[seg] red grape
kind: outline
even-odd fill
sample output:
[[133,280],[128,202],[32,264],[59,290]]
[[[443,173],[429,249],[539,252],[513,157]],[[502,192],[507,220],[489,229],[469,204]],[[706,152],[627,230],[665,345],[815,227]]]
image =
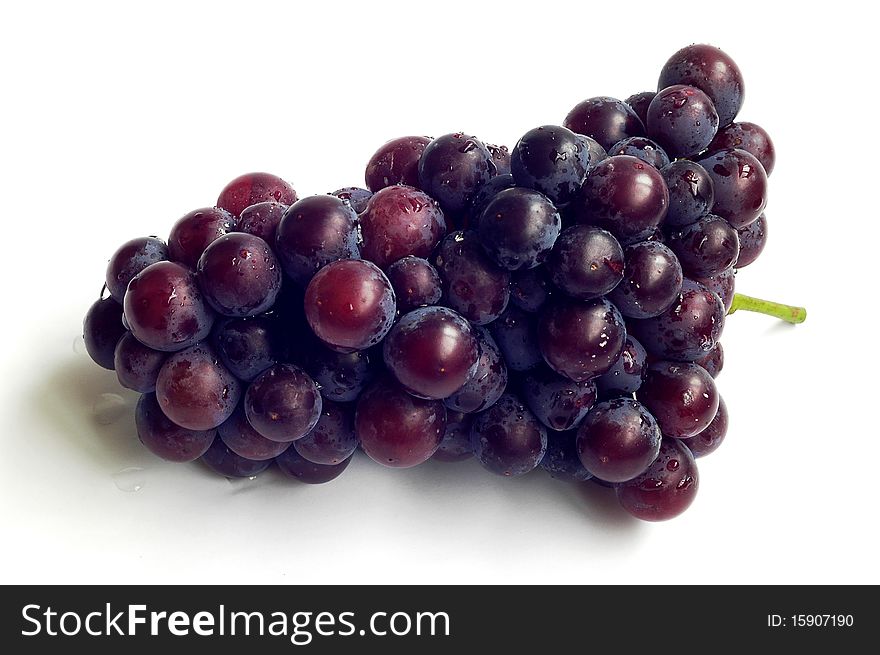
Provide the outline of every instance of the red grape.
[[318,464],[331,465],[336,465],[349,458],[358,447],[358,441],[354,427],[354,406],[347,404],[342,404],[324,400],[322,404],[321,416],[313,429],[305,436],[295,441],[293,446],[300,455],[311,462]]
[[707,427],[716,414],[719,403],[719,397],[714,381],[707,371],[695,364],[663,361],[650,364],[644,382],[637,393],[639,399],[655,417],[663,435],[667,437],[684,438],[692,437]]
[[693,456],[683,442],[675,439],[663,439],[658,457],[645,473],[634,479],[617,486],[616,491],[618,499],[623,509],[637,518],[648,521],[661,521],[670,519],[683,513],[692,503],[697,493],[699,485],[699,477],[697,467]]
[[142,393],[154,392],[159,372],[168,356],[165,352],[155,350],[139,342],[130,332],[126,332],[117,343],[114,354],[114,368],[121,386]]
[[495,474],[511,477],[522,475],[536,468],[543,457],[547,447],[547,430],[535,417],[522,401],[511,394],[504,394],[490,409],[477,415],[472,426],[471,437],[474,454],[483,467]]
[[262,373],[253,380],[245,393],[244,402],[245,415],[248,421],[261,436],[274,441],[287,442],[304,437],[314,428],[320,417],[322,408],[322,399],[315,382],[305,371],[291,364],[276,364]]
[[154,393],[141,395],[136,408],[136,428],[141,443],[154,454],[166,460],[177,462],[187,462],[196,460],[206,452],[214,440],[217,431],[213,429],[205,430],[193,430],[182,427],[171,421],[162,411]]
[[290,446],[290,442],[280,442],[267,439],[254,429],[248,421],[242,404],[240,404],[233,413],[218,429],[219,436],[230,450],[244,458],[259,461],[270,460],[282,453]]
[[180,218],[173,226],[168,241],[168,248],[169,258],[190,268],[194,269],[203,252],[213,241],[236,230],[235,219],[227,210],[216,208],[204,208],[192,211]]
[[156,262],[169,260],[168,246],[161,240],[155,237],[144,237],[130,240],[121,246],[112,256],[108,265],[105,278],[107,289],[110,294],[117,303],[122,304],[128,285],[132,278],[148,266]]
[[431,140],[427,137],[417,136],[408,136],[394,139],[386,143],[377,150],[370,159],[366,167],[365,180],[368,188],[374,193],[384,188],[398,184],[402,184],[413,187],[418,187],[418,164],[423,152]]
[[291,185],[275,175],[257,172],[245,174],[236,178],[226,185],[219,195],[216,206],[226,210],[235,216],[239,216],[245,208],[257,203],[271,201],[287,205],[293,204],[297,199],[297,194]]
[[126,332],[123,322],[123,308],[111,297],[100,299],[92,304],[85,317],[83,325],[83,336],[87,352],[95,363],[104,368],[110,370],[114,369],[114,355],[117,344]]

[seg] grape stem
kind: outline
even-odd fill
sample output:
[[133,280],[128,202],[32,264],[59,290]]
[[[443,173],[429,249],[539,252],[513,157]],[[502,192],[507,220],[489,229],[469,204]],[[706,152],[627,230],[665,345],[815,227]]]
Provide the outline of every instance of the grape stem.
[[728,315],[732,314],[739,310],[743,310],[760,313],[778,318],[792,324],[799,324],[805,321],[807,314],[807,310],[802,307],[791,306],[783,304],[756,298],[742,294],[736,292]]

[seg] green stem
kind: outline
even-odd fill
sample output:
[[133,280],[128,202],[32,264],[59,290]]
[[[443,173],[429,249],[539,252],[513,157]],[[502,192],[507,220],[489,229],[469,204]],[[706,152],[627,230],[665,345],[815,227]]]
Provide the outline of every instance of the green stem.
[[738,310],[750,311],[772,316],[793,324],[804,323],[808,312],[805,308],[786,305],[779,303],[763,300],[742,294],[736,293],[728,314],[732,314]]

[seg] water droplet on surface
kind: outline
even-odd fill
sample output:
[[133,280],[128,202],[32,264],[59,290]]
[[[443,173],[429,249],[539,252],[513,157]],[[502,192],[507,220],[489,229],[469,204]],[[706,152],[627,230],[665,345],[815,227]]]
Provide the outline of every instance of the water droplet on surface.
[[121,491],[132,493],[141,490],[146,484],[144,477],[144,469],[137,467],[126,467],[117,472],[112,476],[115,486]]
[[129,409],[127,403],[123,397],[118,394],[112,393],[103,393],[98,397],[93,406],[93,414],[97,423],[101,425],[109,425],[118,421],[125,415],[129,413]]

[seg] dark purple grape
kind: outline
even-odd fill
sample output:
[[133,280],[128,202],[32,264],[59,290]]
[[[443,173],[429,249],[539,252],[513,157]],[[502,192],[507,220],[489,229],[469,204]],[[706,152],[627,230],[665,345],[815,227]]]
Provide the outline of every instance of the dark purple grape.
[[737,269],[747,266],[755,261],[761,254],[766,244],[767,238],[767,220],[765,214],[762,213],[757,220],[738,230],[740,242],[740,251],[738,259],[735,265]]
[[376,192],[370,200],[365,210],[360,216],[360,225],[362,237],[361,252],[362,256],[384,269],[394,262],[406,256],[428,257],[446,232],[446,222],[442,212],[435,201],[425,193],[413,187],[396,185]]
[[576,446],[579,457],[585,468],[595,477],[611,483],[622,483],[644,473],[657,457],[661,443],[661,431],[656,420],[642,404],[632,399],[617,398],[599,403],[592,408],[580,425],[578,432]]
[[729,268],[721,273],[711,277],[694,277],[694,281],[701,283],[720,297],[724,306],[725,314],[729,311],[732,304],[735,293],[735,269]]
[[483,467],[495,474],[511,477],[522,475],[536,468],[543,457],[547,447],[547,433],[545,428],[518,397],[508,393],[503,395],[490,409],[477,415],[471,428],[471,442],[474,454]]
[[618,486],[616,490],[618,499],[623,509],[637,518],[647,521],[661,521],[670,519],[683,513],[692,503],[697,493],[699,485],[699,475],[693,456],[683,442],[675,439],[663,439],[658,457],[645,473],[636,478]]
[[687,438],[696,435],[708,426],[717,412],[719,401],[719,396],[713,379],[706,370],[695,364],[664,361],[659,361],[649,365],[645,380],[637,395],[639,399],[655,417],[664,437]]
[[291,442],[280,442],[271,440],[264,437],[252,427],[248,421],[241,402],[233,413],[218,429],[219,436],[230,450],[242,457],[250,460],[261,461],[270,460],[284,452],[291,444]]
[[105,278],[107,290],[117,303],[122,304],[128,285],[132,278],[153,263],[169,260],[168,246],[161,240],[155,237],[143,237],[130,240],[121,246],[112,256],[108,264]]
[[627,335],[621,356],[609,371],[596,379],[596,385],[600,393],[606,398],[631,394],[636,392],[641,386],[647,370],[647,352],[638,340],[631,335]]
[[626,155],[633,156],[658,169],[662,168],[670,163],[670,158],[661,146],[654,141],[645,137],[630,137],[617,143],[606,153],[610,156],[621,155]]
[[414,256],[406,256],[388,267],[386,274],[396,294],[398,311],[405,313],[418,307],[434,305],[438,303],[442,295],[442,283],[438,271],[425,259]]
[[498,267],[487,257],[480,244],[478,236],[475,232],[452,232],[442,240],[435,254],[434,264],[440,274],[444,290],[444,303],[476,325],[485,325],[495,320],[505,309],[509,300],[509,272]]
[[191,271],[180,264],[169,262],[159,262],[148,267],[132,279],[124,299],[124,312],[132,333],[142,343],[157,350],[174,351],[186,348],[206,338],[210,333],[214,320],[214,314],[206,303]]
[[607,294],[624,278],[624,254],[621,245],[611,233],[598,227],[583,225],[575,225],[564,230],[555,243],[548,259],[547,267],[556,286],[573,298],[587,300]]
[[365,173],[365,181],[369,189],[374,193],[384,188],[399,184],[417,188],[419,183],[418,170],[419,161],[427,145],[431,142],[431,138],[420,136],[407,136],[390,140],[378,149],[369,160]]
[[475,195],[467,212],[467,222],[465,226],[475,231],[479,229],[479,221],[486,207],[495,196],[502,191],[517,187],[516,183],[512,175],[508,173],[495,176],[485,184],[481,186],[479,191]]
[[282,278],[281,268],[269,244],[259,237],[244,233],[234,233],[219,238],[209,245],[199,260],[197,268],[197,280],[208,303],[220,314],[233,317],[255,316],[266,311],[272,307],[281,288]]
[[322,399],[316,384],[312,378],[299,367],[289,364],[276,364],[256,377],[245,392],[244,407],[247,420],[262,436],[273,441],[288,442],[302,438],[312,430],[320,418],[322,407]]
[[465,319],[454,311],[444,307],[422,307],[406,314],[394,326],[383,343],[383,353],[385,365],[403,387],[418,397],[428,399],[444,399],[461,389],[475,371],[480,354],[478,341],[473,329]]
[[362,393],[357,405],[355,419],[355,429],[363,449],[371,459],[386,466],[405,468],[414,466],[428,460],[438,448],[446,429],[446,408],[441,401],[420,399],[413,396],[391,378],[384,377],[375,381]]
[[630,323],[630,328],[651,355],[659,358],[680,361],[694,361],[709,352],[718,341],[724,326],[725,311],[720,297],[700,283],[685,279],[680,293],[670,307],[658,316]]
[[665,225],[672,227],[680,227],[691,224],[710,212],[714,203],[714,187],[711,178],[706,170],[700,165],[688,160],[677,160],[662,168],[660,172],[668,187],[670,198],[669,208],[665,220]]
[[732,268],[738,257],[740,248],[738,233],[723,218],[710,214],[689,225],[671,232],[667,236],[666,243],[675,253],[681,264],[684,273],[692,277],[712,277]]
[[683,281],[683,274],[681,265],[674,253],[662,243],[651,241],[627,247],[624,253],[625,266],[623,279],[610,294],[609,298],[618,308],[623,315],[629,318],[647,318],[661,314],[671,306],[678,297]]
[[510,306],[499,318],[490,325],[490,330],[510,370],[521,372],[534,368],[544,361],[539,347],[537,329],[538,317],[532,314],[527,313],[515,306]]
[[443,462],[456,462],[468,459],[473,456],[473,450],[471,446],[470,434],[474,415],[447,409],[447,420],[445,433],[437,450],[432,457],[436,460]]
[[644,91],[632,95],[625,100],[626,104],[630,106],[642,122],[644,125],[647,120],[647,111],[650,103],[656,95],[656,92],[650,91]]
[[155,350],[139,342],[130,332],[126,332],[119,340],[116,346],[114,354],[114,368],[121,386],[142,393],[154,392],[159,372],[168,355],[164,352]]
[[347,353],[340,353],[318,345],[310,349],[305,359],[305,368],[319,386],[323,397],[329,400],[339,402],[350,402],[356,400],[365,387],[374,379],[376,371],[375,360],[377,356],[373,351],[364,350]]
[[606,150],[610,148],[619,141],[632,136],[645,136],[645,129],[642,122],[631,107],[618,99],[607,97],[596,97],[585,100],[574,107],[565,118],[564,126],[576,133],[593,138]]
[[666,215],[669,203],[669,192],[661,175],[654,167],[634,157],[626,155],[617,155],[605,159],[590,170],[582,187],[575,209],[578,222],[594,224],[609,230],[623,242],[638,238],[660,224]]
[[232,451],[221,438],[216,437],[210,447],[201,457],[201,461],[218,474],[228,478],[252,478],[267,469],[272,463],[268,460],[254,460],[248,459]]
[[182,427],[172,422],[162,411],[154,393],[142,395],[138,402],[135,414],[138,437],[142,444],[154,454],[166,460],[176,462],[188,462],[196,460],[206,452],[215,438],[216,430],[193,430]]
[[550,275],[544,266],[515,272],[511,275],[510,288],[510,302],[517,307],[528,312],[538,312],[545,304],[553,293],[554,287],[550,280]]
[[436,138],[427,145],[419,161],[418,168],[419,183],[418,187],[440,202],[441,209],[452,219],[465,211],[481,186],[494,176],[497,172],[492,153],[477,138],[458,132]]
[[597,397],[597,389],[593,381],[574,382],[542,366],[526,374],[521,381],[521,393],[523,399],[539,421],[551,431],[566,431],[577,427],[595,402]]
[[168,253],[171,260],[184,265],[189,268],[195,269],[199,259],[207,247],[215,240],[230,233],[234,232],[236,228],[234,216],[223,208],[201,208],[188,213],[178,220],[172,228],[168,241]]
[[528,131],[516,144],[511,154],[511,172],[518,186],[536,190],[549,198],[553,203],[562,205],[571,201],[581,185],[591,164],[589,151],[575,133],[564,127],[552,125],[545,125]]
[[724,400],[719,395],[719,405],[715,416],[710,424],[705,429],[695,436],[683,442],[689,449],[695,458],[699,458],[712,453],[721,445],[727,433],[728,427],[728,413]]
[[712,179],[714,190],[713,212],[725,219],[736,229],[744,228],[758,218],[765,209],[767,201],[767,176],[759,161],[751,154],[743,150],[734,149],[716,152],[699,161]]
[[236,226],[237,231],[253,235],[262,239],[271,245],[275,244],[278,226],[289,205],[269,201],[255,204],[248,207],[242,211]]
[[621,354],[626,336],[626,330],[623,319],[616,307],[603,298],[587,302],[563,302],[556,304],[541,316],[538,327],[538,340],[541,352],[546,362],[558,373],[574,381],[585,381],[609,371]]
[[286,476],[307,484],[321,484],[329,482],[341,475],[351,462],[351,457],[338,464],[332,465],[316,464],[305,459],[293,448],[288,448],[285,452],[278,456],[275,461],[279,469]]
[[263,371],[276,363],[281,353],[277,324],[271,319],[265,316],[259,316],[248,319],[228,319],[215,324],[211,337],[212,345],[223,363],[239,380],[250,381]]
[[540,463],[541,467],[545,470],[555,479],[567,482],[584,482],[594,477],[583,466],[578,455],[576,447],[576,439],[577,429],[564,432],[549,431],[546,451]]
[[497,146],[492,144],[486,144],[486,147],[492,155],[493,162],[496,168],[496,176],[510,174],[511,170],[511,154],[506,145]]
[[354,426],[354,405],[340,404],[325,400],[322,404],[321,416],[313,429],[305,436],[295,441],[293,446],[301,456],[313,463],[331,465],[339,464],[351,456],[358,447],[358,442]]
[[342,200],[350,206],[357,215],[365,210],[368,203],[373,194],[371,191],[357,187],[343,187],[329,194]]
[[710,98],[698,88],[685,85],[673,85],[659,91],[648,108],[646,128],[649,135],[663,146],[672,158],[690,157],[705,150],[718,131],[718,115]]
[[360,259],[358,244],[357,216],[351,206],[335,196],[318,195],[305,198],[290,206],[280,222],[274,244],[284,272],[299,285],[305,286],[323,266],[341,259]]
[[478,232],[481,244],[492,261],[502,268],[509,270],[529,269],[541,264],[547,257],[561,231],[561,218],[555,207],[548,198],[537,191],[519,186],[499,192],[488,204],[479,220]]
[[591,168],[608,157],[608,154],[606,150],[599,142],[592,138],[582,134],[578,134],[577,136],[589,153],[590,159],[590,168]]
[[719,119],[719,125],[723,127],[731,123],[738,113],[742,105],[744,94],[744,85],[741,73],[734,61],[725,53],[718,48],[709,45],[695,44],[683,48],[670,57],[664,66],[659,77],[658,90],[679,84],[696,87],[704,92],[715,106]]
[[464,385],[457,391],[445,399],[444,403],[448,409],[458,412],[472,413],[482,411],[494,404],[506,389],[508,377],[507,367],[500,349],[486,327],[474,327],[474,334],[477,340],[479,352],[479,358],[476,366],[468,377]]
[[705,369],[713,378],[717,378],[723,368],[724,362],[724,353],[720,341],[705,355],[694,362]]
[[293,204],[297,199],[297,195],[292,186],[277,176],[268,173],[256,172],[241,175],[226,185],[219,195],[216,206],[229,212],[235,216],[239,216],[245,208],[258,203],[272,201],[287,205]]
[[365,349],[380,342],[391,328],[396,314],[395,294],[388,279],[376,265],[362,260],[341,260],[329,264],[320,270],[310,281],[306,290],[304,304],[307,321],[317,337],[331,348],[342,352]]
[[83,326],[83,337],[88,354],[97,365],[109,370],[114,370],[114,356],[116,347],[121,338],[125,335],[126,329],[122,322],[123,308],[111,297],[100,299],[92,304],[84,319]]
[[768,133],[761,127],[751,122],[734,122],[718,131],[716,136],[708,147],[708,153],[729,149],[739,149],[744,150],[755,156],[762,165],[769,178],[775,165],[775,147]]

